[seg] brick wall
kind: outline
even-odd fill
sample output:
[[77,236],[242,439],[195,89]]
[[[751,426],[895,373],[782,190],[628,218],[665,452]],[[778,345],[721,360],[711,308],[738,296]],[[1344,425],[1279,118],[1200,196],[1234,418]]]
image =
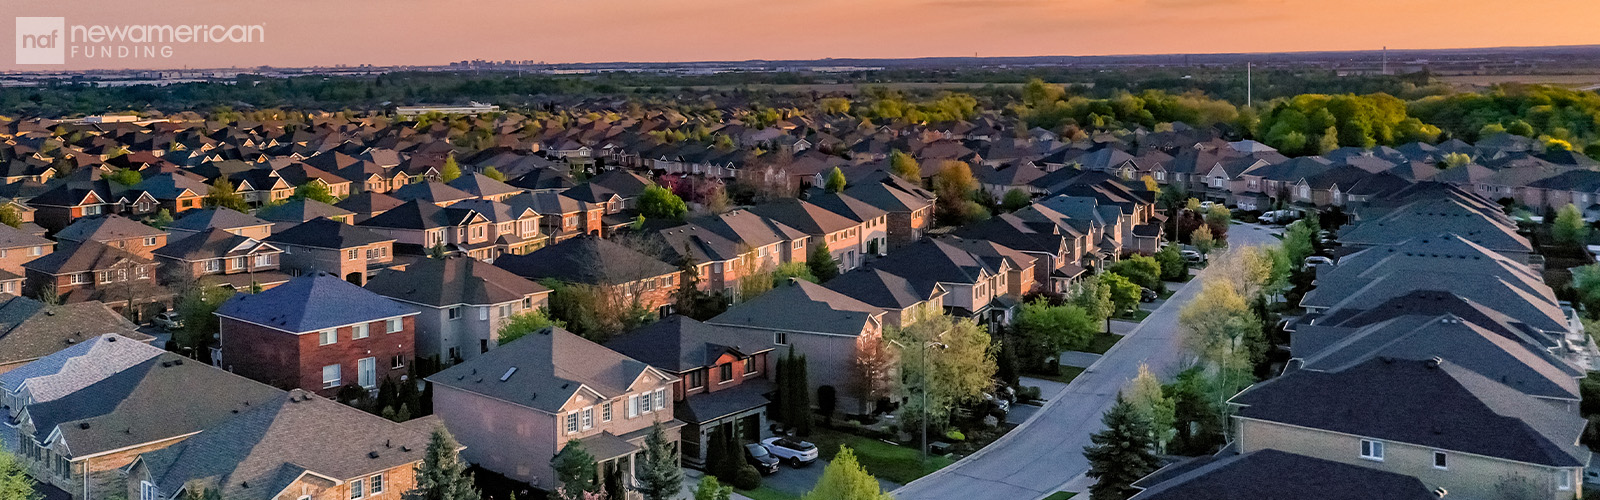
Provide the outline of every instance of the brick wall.
[[340,364],[340,386],[358,382],[358,359],[375,358],[375,384],[387,377],[397,380],[408,373],[406,367],[393,368],[392,357],[403,356],[407,367],[415,358],[415,315],[402,318],[402,327],[399,332],[387,333],[385,321],[368,322],[368,338],[352,339],[353,326],[337,327],[337,341],[328,345],[320,345],[320,334],[313,332],[298,335],[225,317],[220,319],[223,367],[240,375],[284,389],[301,388],[331,398],[336,395],[339,387],[323,388],[323,371],[324,366]]

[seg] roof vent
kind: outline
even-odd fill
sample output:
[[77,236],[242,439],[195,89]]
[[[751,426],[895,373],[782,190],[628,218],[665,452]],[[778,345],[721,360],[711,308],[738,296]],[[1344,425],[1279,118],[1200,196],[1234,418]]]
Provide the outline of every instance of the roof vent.
[[384,447],[387,448],[392,448],[391,441],[392,440],[386,439],[385,442]]
[[1445,488],[1441,487],[1440,488],[1436,488],[1433,492],[1436,497],[1442,498],[1449,494]]
[[1442,362],[1442,358],[1436,356],[1428,360],[1424,364],[1424,366],[1431,369],[1439,367]]
[[403,452],[410,452],[411,448],[408,446],[403,445],[399,449]]
[[118,336],[114,335],[108,335],[106,338],[106,342],[115,342]]
[[371,451],[373,452],[369,452],[368,457],[372,459],[376,459],[379,458],[379,453],[376,451]]
[[499,379],[502,383],[506,381],[517,371],[517,367],[514,366],[509,368]]
[[176,359],[172,361],[175,366],[180,366],[184,364],[184,361],[181,359]]
[[80,429],[88,429],[91,427],[90,423],[86,422],[82,422],[78,425]]

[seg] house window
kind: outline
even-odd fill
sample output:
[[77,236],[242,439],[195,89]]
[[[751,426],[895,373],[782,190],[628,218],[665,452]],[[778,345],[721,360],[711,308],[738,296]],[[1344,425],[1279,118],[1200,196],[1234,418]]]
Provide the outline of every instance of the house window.
[[512,307],[509,305],[500,305],[499,310],[498,317],[502,319],[509,318],[512,312]]
[[639,399],[638,395],[630,395],[627,404],[627,418],[636,418],[639,414]]
[[725,363],[719,366],[719,378],[720,376],[719,384],[730,382],[733,378],[733,372],[731,363]]
[[665,388],[656,390],[654,395],[655,401],[655,407],[658,411],[664,409],[665,403]]
[[327,329],[319,332],[319,345],[328,345],[336,343],[337,339],[337,334],[336,329]]
[[369,328],[367,324],[359,324],[352,327],[352,339],[361,339],[369,337]]
[[588,430],[593,428],[594,420],[593,407],[586,407],[581,411],[582,429]]
[[384,477],[382,473],[369,477],[368,484],[370,494],[375,495],[380,494],[384,492]]
[[155,485],[147,481],[141,481],[140,486],[140,500],[157,500],[160,498],[159,491]]
[[156,246],[158,241],[158,237],[148,237],[144,239],[144,246]]
[[651,394],[647,392],[640,396],[641,404],[641,413],[651,413],[653,407]]
[[706,371],[698,369],[688,374],[688,389],[696,389],[704,387],[706,383]]
[[38,256],[42,254],[42,246],[34,246],[30,248],[30,256]]
[[323,368],[323,388],[334,388],[341,385],[341,366],[336,364],[334,365],[328,365]]
[[1434,468],[1442,470],[1448,470],[1448,458],[1446,453],[1442,451],[1433,451],[1433,464]]
[[406,365],[406,358],[402,355],[394,355],[391,360],[391,369],[403,369]]
[[612,420],[613,410],[613,406],[611,402],[607,402],[602,405],[601,416],[601,422],[609,422]]
[[788,336],[786,332],[775,332],[774,337],[775,335],[774,343],[780,345],[789,345]]
[[1378,461],[1382,461],[1384,457],[1384,443],[1380,441],[1362,439],[1361,442],[1361,458]]
[[270,254],[263,254],[261,255],[257,255],[255,259],[255,265],[258,267],[263,267],[271,265],[271,258]]
[[386,319],[387,327],[387,333],[394,333],[398,332],[402,330],[402,322],[401,318],[392,318],[387,320]]
[[455,306],[447,309],[447,315],[448,319],[453,320],[457,320],[461,318],[462,312],[462,306]]
[[358,250],[353,249],[347,251],[347,260],[358,260]]
[[92,281],[91,277],[91,273],[77,273],[72,275],[71,276],[71,284],[86,284]]
[[479,320],[482,321],[487,320],[489,316],[489,306],[478,306]]
[[350,499],[359,499],[365,497],[364,481],[360,479],[357,479],[350,482]]
[[744,363],[744,374],[747,375],[755,374],[757,371],[757,367],[756,360],[753,356],[745,358]]
[[566,433],[571,434],[578,432],[579,428],[579,416],[577,412],[567,413],[566,420]]
[[1568,470],[1558,470],[1556,473],[1556,477],[1557,489],[1563,491],[1571,490],[1573,487],[1572,471]]
[[358,384],[362,387],[371,389],[377,387],[376,372],[376,358],[372,357],[364,358],[358,360]]

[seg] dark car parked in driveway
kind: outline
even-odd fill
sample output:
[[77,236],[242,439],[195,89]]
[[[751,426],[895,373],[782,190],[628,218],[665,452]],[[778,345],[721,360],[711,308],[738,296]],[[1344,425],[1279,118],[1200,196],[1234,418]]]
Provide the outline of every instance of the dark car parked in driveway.
[[747,462],[754,467],[763,475],[769,475],[775,473],[779,468],[780,463],[779,459],[771,454],[763,445],[756,443],[753,443],[744,445]]
[[1149,288],[1143,288],[1142,286],[1140,301],[1148,303],[1153,302],[1159,298],[1159,294],[1155,291]]

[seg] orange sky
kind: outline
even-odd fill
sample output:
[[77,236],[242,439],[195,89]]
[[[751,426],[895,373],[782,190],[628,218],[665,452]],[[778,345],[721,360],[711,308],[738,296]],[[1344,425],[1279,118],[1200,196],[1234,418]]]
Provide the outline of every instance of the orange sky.
[[[262,0],[79,0],[17,4],[18,0],[0,0],[8,16],[65,16],[68,24],[266,24],[266,44],[175,47],[172,59],[69,60],[68,69],[346,65],[438,64],[467,59],[521,59],[554,62],[667,61],[869,57],[1073,55],[1164,53],[1265,52],[1319,50],[1600,44],[1600,0],[1123,0]],[[0,55],[0,70],[61,70],[59,66],[17,66],[11,54]],[[0,39],[15,39],[15,21],[0,18]]]

